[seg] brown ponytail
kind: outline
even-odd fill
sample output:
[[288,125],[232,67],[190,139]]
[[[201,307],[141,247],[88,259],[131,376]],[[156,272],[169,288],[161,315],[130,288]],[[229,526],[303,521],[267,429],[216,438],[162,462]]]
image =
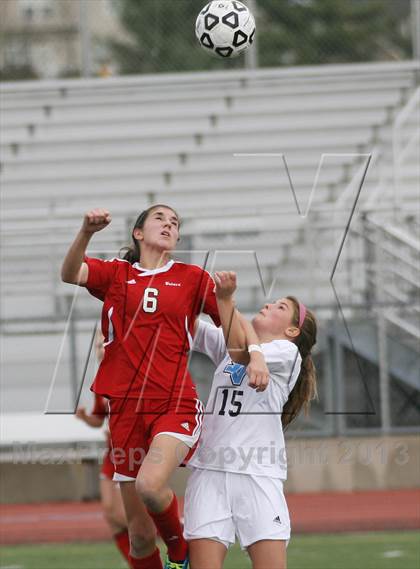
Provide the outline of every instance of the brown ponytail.
[[[294,341],[297,346],[302,359],[301,370],[295,385],[291,392],[282,412],[282,423],[284,429],[297,417],[303,406],[305,415],[308,415],[311,400],[317,398],[316,375],[316,370],[311,355],[311,351],[316,342],[317,328],[316,320],[314,315],[311,311],[307,309],[305,319],[300,329],[300,333]],[[286,297],[293,302],[294,308],[293,325],[298,327],[299,319],[299,301],[294,297],[290,296]]]
[[124,247],[121,249],[119,254],[121,258],[127,261],[132,264],[140,261],[140,246],[138,240],[135,239],[133,233],[136,228],[143,229],[145,223],[148,217],[152,212],[154,210],[160,207],[164,207],[173,211],[178,219],[179,227],[181,223],[179,216],[175,210],[171,207],[164,204],[156,204],[141,212],[136,221],[133,227],[132,232],[132,245]]

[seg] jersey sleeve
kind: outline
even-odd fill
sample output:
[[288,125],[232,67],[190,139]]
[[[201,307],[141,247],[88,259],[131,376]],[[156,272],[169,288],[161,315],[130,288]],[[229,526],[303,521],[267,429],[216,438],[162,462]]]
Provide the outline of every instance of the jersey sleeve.
[[92,414],[95,415],[107,415],[108,413],[106,401],[101,395],[97,394],[95,394],[94,405],[92,410]]
[[90,294],[103,301],[108,290],[115,277],[116,271],[119,263],[114,259],[109,261],[85,256],[84,262],[88,265],[88,281],[82,286],[86,287]]
[[221,325],[217,303],[215,293],[215,283],[212,277],[207,271],[203,270],[200,293],[200,297],[202,300],[202,311],[211,317],[215,325],[219,327]]
[[266,363],[270,372],[270,378],[283,387],[288,387],[290,392],[294,386],[299,375],[301,366],[301,357],[296,345],[286,340],[276,341],[261,344]]
[[210,357],[216,366],[226,357],[227,353],[226,345],[222,330],[221,328],[218,328],[212,324],[199,319],[193,343],[192,349],[202,353]]

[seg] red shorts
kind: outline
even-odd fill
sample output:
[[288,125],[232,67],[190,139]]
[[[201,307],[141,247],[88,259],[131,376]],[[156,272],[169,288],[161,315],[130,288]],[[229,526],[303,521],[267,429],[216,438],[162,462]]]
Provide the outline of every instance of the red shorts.
[[[199,399],[189,399],[171,402],[157,400],[139,401],[135,399],[110,399],[109,427],[112,447],[111,460],[114,466],[115,471],[113,479],[119,482],[135,480],[142,462],[148,451],[153,438],[160,434],[170,434],[191,448],[196,444],[200,435],[204,409],[203,405]],[[184,445],[180,445],[180,456],[179,463],[182,462],[185,451]]]
[[102,466],[100,472],[100,479],[113,480],[114,472],[115,472],[114,465],[111,458],[111,454],[112,450],[110,446],[109,446],[104,454],[103,459]]

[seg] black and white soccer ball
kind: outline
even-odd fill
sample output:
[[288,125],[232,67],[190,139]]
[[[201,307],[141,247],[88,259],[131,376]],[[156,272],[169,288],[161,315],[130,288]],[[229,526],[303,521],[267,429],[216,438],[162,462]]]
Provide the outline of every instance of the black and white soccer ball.
[[199,14],[196,21],[196,35],[202,47],[207,51],[213,55],[225,58],[232,58],[237,56],[244,52],[253,43],[255,32],[255,21],[253,15],[243,3],[237,0],[213,0],[204,7]]

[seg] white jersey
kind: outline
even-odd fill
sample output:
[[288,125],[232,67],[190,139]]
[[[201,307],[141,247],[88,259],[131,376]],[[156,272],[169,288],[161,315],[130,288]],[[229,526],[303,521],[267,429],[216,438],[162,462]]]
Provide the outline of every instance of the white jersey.
[[209,356],[217,367],[212,384],[198,446],[188,465],[195,468],[268,476],[283,479],[287,478],[287,464],[281,418],[281,413],[300,372],[301,357],[295,344],[287,340],[275,340],[261,345],[270,373],[269,385],[265,391],[257,392],[249,386],[245,366],[232,362],[227,351],[222,329],[200,320],[194,340],[193,349]]

